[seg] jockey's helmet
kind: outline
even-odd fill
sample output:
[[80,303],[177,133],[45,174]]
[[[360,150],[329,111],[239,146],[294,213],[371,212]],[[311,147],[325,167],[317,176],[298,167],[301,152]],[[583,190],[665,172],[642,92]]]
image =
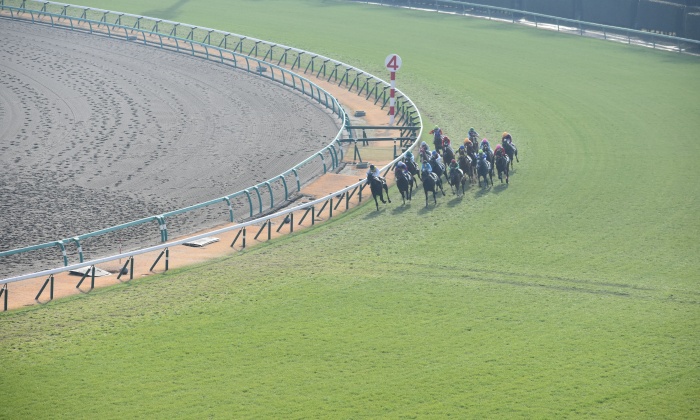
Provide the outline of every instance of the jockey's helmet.
[[475,131],[473,127],[471,127],[469,131]]
[[437,151],[433,151],[432,154],[433,157],[437,157],[438,156],[438,152]]
[[465,150],[465,146],[463,145],[462,144],[459,148],[459,150]]
[[374,171],[376,169],[374,165],[370,165],[370,167],[369,167],[371,171]]
[[406,153],[406,157],[411,158],[413,157],[413,155],[411,151],[407,151]]
[[452,159],[451,162],[451,164],[456,164],[456,160],[454,159]]
[[484,155],[484,151],[482,150],[480,150],[478,154],[480,155],[478,156],[480,156]]
[[509,134],[506,132],[504,132],[502,136],[504,138],[508,136]]

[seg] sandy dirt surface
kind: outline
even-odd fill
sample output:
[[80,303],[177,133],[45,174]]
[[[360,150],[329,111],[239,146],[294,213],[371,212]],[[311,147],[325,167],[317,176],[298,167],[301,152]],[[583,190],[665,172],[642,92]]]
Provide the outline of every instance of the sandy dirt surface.
[[[209,200],[244,189],[284,172],[328,144],[338,131],[338,119],[302,95],[266,80],[210,61],[132,43],[0,18],[0,218],[0,250],[13,249],[85,233]],[[158,240],[157,227],[147,226],[142,234]]]
[[[81,184],[87,171],[74,172],[74,176],[83,174],[83,178],[77,177],[77,182],[72,182],[70,178],[65,178],[61,183],[55,180],[61,176],[64,169],[71,169],[73,165],[56,166],[54,174],[49,174],[49,181],[61,189],[49,192],[50,188],[40,185],[45,181],[38,169],[38,163],[42,158],[35,157],[34,166],[24,166],[26,171],[22,180],[15,178],[9,178],[5,175],[0,175],[0,198],[13,200],[24,205],[29,202],[34,206],[32,211],[39,216],[47,217],[53,207],[65,207],[62,211],[71,210],[71,227],[76,227],[86,232],[83,226],[88,225],[83,217],[86,208],[91,208],[99,213],[99,207],[110,207],[113,212],[113,207],[124,208],[124,214],[132,214],[131,206],[135,205],[135,202],[128,199],[109,200],[104,198],[112,193],[114,187],[107,185],[101,188],[105,190],[109,187],[109,191],[100,191],[98,188],[93,187],[92,181]],[[227,255],[242,250],[242,238],[240,230],[237,230],[217,235],[220,241],[201,248],[193,248],[181,246],[170,248],[169,268],[173,268],[204,261],[208,259]],[[364,95],[359,96],[355,93],[349,92],[333,83],[318,79],[314,81],[335,96],[349,113],[351,122],[355,125],[384,125],[388,123],[387,109],[383,110],[364,99]],[[366,169],[362,168],[356,168],[352,163],[352,148],[346,153],[345,164],[339,173],[329,173],[302,188],[302,200],[316,198],[330,194],[356,182],[363,177]],[[334,134],[333,119],[323,110],[319,111],[313,104],[309,104],[304,100],[297,104],[292,113],[287,110],[287,119],[293,119],[297,116],[294,112],[305,114],[297,117],[309,122],[309,126],[301,128],[304,134],[297,141],[286,145],[299,147],[307,139],[306,135],[318,132],[319,128],[325,130],[326,124],[330,123],[330,131]],[[36,279],[10,284],[9,308],[16,308],[48,301],[49,295],[48,287],[38,301],[34,299],[45,279]],[[63,273],[55,276],[54,298],[89,292],[91,281],[89,277],[84,281],[80,289],[75,288],[81,277]],[[363,160],[371,159],[372,163],[382,166],[391,160],[393,156],[393,145],[389,143],[373,143],[368,146],[360,146]],[[157,252],[136,257],[134,264],[134,279],[164,271],[165,266],[163,257],[152,272],[149,269],[158,256]],[[137,180],[126,185],[120,189],[120,195],[130,197],[134,196],[140,199],[136,204],[141,205],[148,210],[159,203],[151,203],[152,197],[144,194],[140,187],[148,184]],[[184,132],[192,127],[181,125],[181,121],[189,121],[196,120],[197,110],[190,108],[185,108],[184,112],[192,112],[192,115],[180,115],[162,124],[159,128],[168,130],[174,125]],[[209,173],[221,173],[222,168],[215,167],[212,165],[222,165],[227,168],[226,155],[222,161],[217,160],[215,155],[214,164],[205,164],[203,168],[190,169],[196,171],[194,177],[195,179],[203,175],[205,180],[211,181]],[[344,197],[335,198],[333,216],[346,210],[346,206],[351,208],[360,204],[360,192],[356,190],[349,201]],[[263,229],[258,239],[253,238],[260,230],[261,226],[252,226],[247,229],[247,246],[253,246],[258,243],[267,241],[267,230]],[[55,132],[62,132],[67,139],[66,129],[67,123],[61,124],[61,118],[56,120],[46,121],[44,136],[52,139],[54,131],[54,126],[58,126]],[[289,223],[284,223],[283,219],[273,220],[270,237],[274,238],[291,231]],[[124,276],[120,281],[115,274],[95,279],[95,287],[103,287],[127,280],[129,275]],[[311,216],[307,214],[305,220],[300,224],[304,211],[294,213],[294,231],[311,227]],[[243,159],[248,161],[256,168],[273,164],[260,159],[260,154],[251,153]],[[228,129],[236,129],[234,121],[212,121],[223,117],[215,116],[205,120],[215,127],[224,126]],[[228,179],[223,181],[240,183],[241,189],[261,180],[258,177],[248,177],[240,177],[243,181],[239,179]],[[322,212],[318,214],[320,208],[316,208],[315,222],[321,222],[331,217],[329,206],[325,206]],[[108,270],[114,273],[119,271],[124,261],[116,261],[100,265],[100,268]],[[8,110],[12,109],[16,111],[17,106],[12,107],[2,102],[6,99],[0,99],[0,121],[5,121]],[[149,70],[150,80],[159,85],[164,84],[159,79],[162,70],[158,67],[157,71]],[[145,104],[135,103],[136,99],[132,97],[131,102],[127,101],[128,106],[132,104],[142,110],[148,110],[152,101]],[[174,58],[167,57],[161,60],[168,63],[182,56],[175,53],[159,51],[167,56],[174,55]],[[248,79],[238,83],[256,83],[270,84],[269,81],[248,77]],[[370,135],[387,136],[396,135],[389,131],[379,130],[370,133]],[[19,146],[19,140],[11,139],[0,143],[0,147],[5,147],[11,143],[15,146]],[[192,141],[196,144],[197,140],[193,140],[189,137],[180,136],[181,147],[186,147],[186,141]],[[187,184],[178,188],[186,189],[188,193],[206,193],[201,191],[188,191],[195,186],[191,184]],[[93,199],[73,202],[76,197],[86,193]],[[117,170],[121,176],[115,175],[117,182],[126,176],[119,164]],[[358,110],[365,111],[366,115],[359,118],[353,117],[354,112]],[[59,109],[64,98],[52,97],[48,94],[44,94],[58,103]],[[119,42],[99,37],[94,42],[110,42],[119,44]],[[10,224],[6,222],[3,215],[0,227],[9,229]],[[183,85],[187,86],[196,81],[197,77],[192,81],[178,79]],[[217,149],[217,153],[227,153],[229,157],[235,154],[224,147],[222,152]],[[316,113],[316,118],[321,121],[309,121],[310,116],[305,113]],[[180,163],[188,161],[191,157],[186,154],[180,157]],[[0,64],[0,72],[8,72],[3,60]],[[264,147],[271,147],[276,150],[285,150],[285,153],[291,153],[277,145],[270,146],[268,145]],[[398,206],[394,200],[394,204],[383,208],[382,211],[391,211],[393,206]],[[121,68],[119,63],[111,62],[107,67]],[[26,81],[28,87],[41,90],[34,85],[33,81]],[[0,139],[7,139],[6,131],[2,125],[0,131],[4,135]],[[252,118],[258,120],[254,113],[254,107],[248,110]],[[174,194],[171,200],[181,199],[183,194]],[[21,219],[21,211],[15,210],[11,213]],[[216,95],[218,92],[201,92],[200,95]],[[324,139],[313,151],[317,150],[329,140]],[[2,36],[4,21],[0,19],[0,36]],[[368,198],[369,190],[362,194],[364,203]],[[32,135],[43,134],[34,126]],[[202,89],[217,89],[204,83]],[[0,90],[0,96],[7,95],[7,89]],[[55,223],[65,225],[62,220],[51,219]],[[198,152],[197,147],[190,147],[190,153]],[[246,106],[244,102],[247,98],[243,98],[239,100],[242,107]],[[281,113],[286,112],[283,105],[277,112]],[[148,174],[160,175],[158,169]],[[145,49],[150,53],[153,49],[140,46],[139,48]],[[238,239],[233,247],[231,244],[238,234]],[[144,124],[144,130],[151,129],[150,125]],[[191,76],[188,74],[178,73],[184,78]],[[124,87],[115,83],[114,87],[123,89]],[[104,194],[98,197],[104,200],[95,199],[100,192]],[[292,93],[292,98],[295,102],[298,98]],[[92,159],[85,159],[82,165],[84,165]],[[273,171],[275,175],[283,170],[282,169]],[[62,193],[68,189],[74,189],[69,193]],[[302,157],[296,159],[301,160],[307,156],[301,153]],[[105,51],[105,47],[100,47],[98,51]],[[196,65],[202,59],[194,59]],[[75,114],[75,106],[69,110]],[[22,121],[21,127],[25,127],[26,121]],[[143,168],[136,176],[142,176]],[[43,31],[51,31],[51,28],[44,28]],[[254,84],[252,89],[257,89],[258,84]],[[150,166],[144,163],[137,167]],[[160,143],[149,143],[153,147]],[[104,137],[110,137],[103,135],[99,137],[105,141]],[[103,160],[100,167],[105,166],[105,161]],[[296,162],[292,162],[287,166],[291,167]],[[0,51],[6,51],[4,47],[0,47]],[[258,110],[258,112],[270,112],[266,110]],[[211,187],[207,184],[199,188]],[[144,146],[144,150],[147,155],[147,146]],[[236,72],[228,68],[224,69],[228,71]],[[25,188],[29,191],[19,192]],[[64,110],[64,114],[68,114],[68,110]],[[130,120],[130,124],[134,126],[134,122]],[[392,177],[388,177],[388,181],[392,181]],[[311,126],[317,123],[321,126]],[[147,138],[141,141],[149,142]],[[45,159],[48,153],[43,153]],[[33,179],[30,174],[36,174]],[[56,261],[54,255],[51,261]],[[22,152],[17,155],[23,157]],[[158,62],[151,65],[160,65]],[[97,158],[103,155],[98,153]],[[200,129],[206,131],[206,127]],[[53,249],[54,254],[58,251]],[[319,136],[328,135],[324,133]],[[144,162],[149,161],[147,157]],[[115,149],[120,145],[116,144]],[[50,214],[51,218],[56,217]],[[216,71],[221,70],[216,67]],[[95,65],[99,64],[96,60]],[[26,136],[26,127],[24,132]],[[144,98],[143,94],[140,98]]]

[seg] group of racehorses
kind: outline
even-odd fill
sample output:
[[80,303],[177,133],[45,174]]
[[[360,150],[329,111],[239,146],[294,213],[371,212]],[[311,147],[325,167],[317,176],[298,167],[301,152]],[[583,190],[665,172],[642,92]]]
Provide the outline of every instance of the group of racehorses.
[[[518,161],[517,149],[513,143],[512,138],[508,133],[504,133],[499,147],[494,152],[485,138],[478,144],[478,138],[474,136],[467,138],[456,154],[452,148],[450,139],[437,128],[430,132],[435,135],[435,151],[431,153],[428,148],[426,143],[422,142],[418,152],[422,163],[429,162],[430,171],[427,170],[428,165],[423,165],[424,170],[418,167],[410,151],[406,152],[401,161],[403,165],[397,164],[395,172],[397,186],[402,196],[403,203],[411,200],[413,187],[417,186],[416,175],[422,180],[427,206],[429,194],[432,191],[434,203],[437,204],[436,194],[439,189],[445,196],[442,181],[443,175],[454,194],[463,197],[467,182],[472,183],[476,182],[481,188],[483,179],[483,186],[493,185],[494,167],[497,171],[499,180],[509,183],[509,173],[513,165],[513,160]],[[377,196],[384,202],[383,192],[386,192],[388,200],[388,189],[385,182],[368,174],[367,182],[370,186],[378,210]]]

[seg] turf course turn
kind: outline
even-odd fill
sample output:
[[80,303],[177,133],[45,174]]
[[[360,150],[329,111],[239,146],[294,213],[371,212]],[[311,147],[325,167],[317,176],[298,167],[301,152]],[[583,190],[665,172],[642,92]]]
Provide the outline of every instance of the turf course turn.
[[[394,203],[378,212],[368,205],[327,223],[228,258],[37,307],[0,316],[1,391],[0,417],[320,417],[518,417],[559,418],[579,415],[636,418],[697,418],[700,414],[700,279],[698,234],[700,131],[700,59],[475,19],[333,1],[221,1],[119,2],[120,10],[246,34],[331,56],[379,75],[385,56],[396,52],[404,60],[396,82],[419,106],[427,124],[438,123],[453,140],[461,140],[470,126],[491,140],[506,130],[513,134],[521,153],[509,187],[471,188],[461,202],[450,194],[426,210],[420,194],[409,207]],[[114,9],[114,2],[94,1],[85,5]]]

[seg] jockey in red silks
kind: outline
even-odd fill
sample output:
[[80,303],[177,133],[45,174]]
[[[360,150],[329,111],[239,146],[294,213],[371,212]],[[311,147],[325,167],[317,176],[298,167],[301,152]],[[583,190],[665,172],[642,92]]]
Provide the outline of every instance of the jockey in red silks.
[[446,147],[451,146],[451,141],[448,136],[443,136],[442,141],[443,151]]
[[497,144],[494,150],[494,156],[504,155],[505,157],[506,153],[505,150],[501,144]]

